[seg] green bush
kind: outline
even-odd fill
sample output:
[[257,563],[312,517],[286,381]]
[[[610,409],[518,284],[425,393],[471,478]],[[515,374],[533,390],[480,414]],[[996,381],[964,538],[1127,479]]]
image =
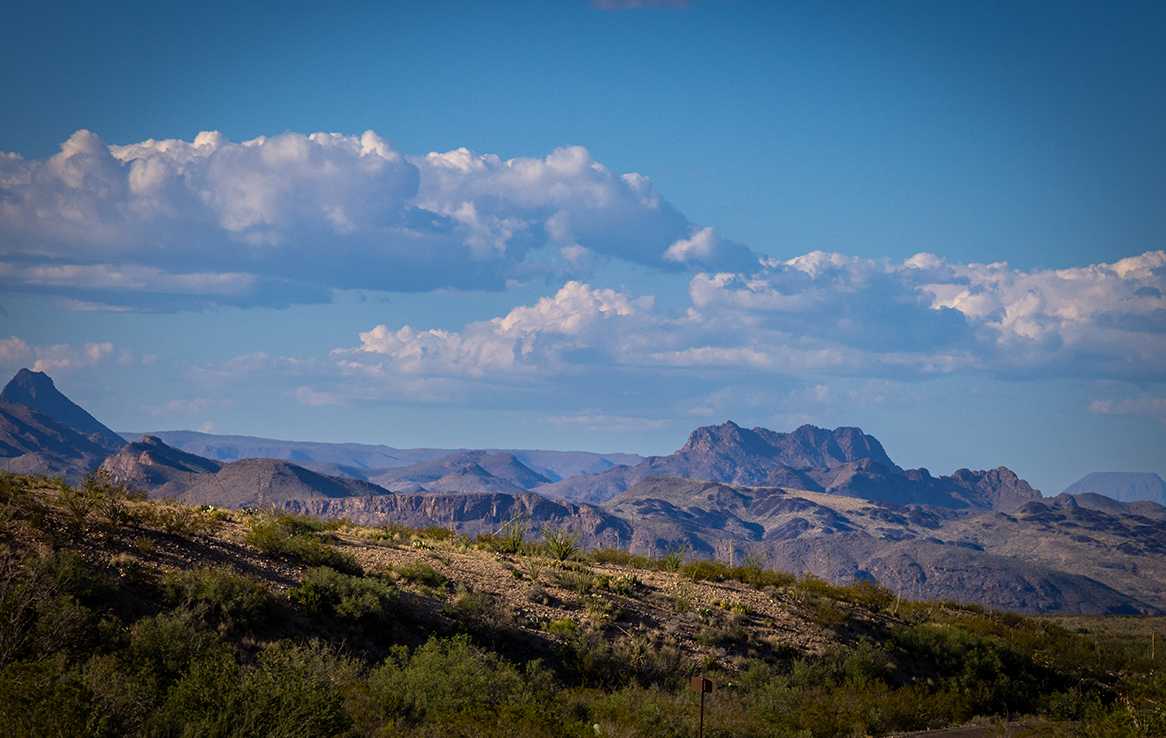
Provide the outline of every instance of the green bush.
[[[316,532],[307,529],[313,517],[282,515],[276,518],[262,519],[254,521],[248,534],[244,537],[244,541],[271,556],[294,558],[309,566],[318,567],[328,567],[347,574],[360,575],[364,572],[352,555],[338,550],[324,542]],[[289,525],[283,524],[290,521]]]
[[303,606],[310,615],[317,618],[333,618],[351,627],[374,629],[391,625],[393,621],[393,611],[399,600],[398,590],[378,580],[348,575],[327,567],[317,567],[306,570],[299,587],[291,590],[288,594]]
[[581,684],[611,689],[630,684],[675,688],[693,672],[694,666],[687,656],[671,643],[640,636],[608,639],[597,631],[587,631],[568,641],[563,647],[562,658],[564,666]]
[[[150,721],[159,715],[162,722],[174,722],[174,709],[160,713],[171,691],[194,671],[204,677],[218,673],[235,674],[235,663],[232,649],[216,635],[200,630],[188,611],[141,619],[133,626],[124,645],[112,653],[92,656],[81,669],[84,685],[95,695],[95,701],[107,716],[115,734],[136,734],[146,732]],[[199,704],[176,718],[185,719],[209,708],[214,703],[209,695]]]
[[416,562],[411,564],[405,564],[392,568],[397,576],[411,584],[425,586],[435,589],[442,590],[448,585],[448,579],[443,574],[427,563],[421,562]]
[[411,654],[404,647],[396,647],[389,658],[369,675],[369,688],[388,716],[402,716],[408,723],[415,724],[431,719],[435,722],[449,719],[459,714],[475,710],[493,710],[505,705],[523,694],[526,688],[523,676],[513,665],[494,654],[474,647],[464,635],[448,639],[433,637]]
[[161,589],[162,601],[171,606],[180,606],[204,612],[209,622],[248,631],[279,621],[284,616],[283,601],[272,593],[266,585],[253,578],[237,574],[230,568],[206,567],[171,572],[166,575]]
[[25,555],[6,546],[0,546],[0,668],[14,660],[27,659],[35,660],[54,653],[67,653],[84,643],[92,623],[92,612],[86,605],[97,606],[108,600],[116,590],[105,580],[91,574],[78,555],[66,549],[48,552],[41,556]]
[[616,593],[625,596],[633,596],[643,585],[639,577],[633,574],[624,574],[612,578],[609,583],[609,588]]
[[727,564],[713,560],[701,559],[692,559],[681,566],[680,573],[694,581],[705,581],[720,582],[731,578],[731,571]]
[[448,528],[437,526],[429,526],[425,528],[418,530],[417,533],[423,539],[434,541],[443,541],[452,539],[454,535],[453,531]]
[[148,522],[160,528],[167,533],[182,538],[187,538],[199,535],[211,535],[222,527],[222,519],[199,507],[190,506],[171,500],[149,507],[146,515]]
[[[303,646],[281,641],[265,649],[259,659],[260,668],[247,675],[233,699],[219,710],[215,728],[207,733],[245,738],[251,736],[267,737],[328,738],[346,734],[353,722],[347,706],[348,696],[360,686],[361,670],[356,660],[338,654],[330,647],[317,640]],[[186,735],[200,734],[188,729]]]
[[639,569],[651,568],[652,560],[641,554],[635,554],[627,550],[616,548],[605,547],[591,550],[587,555],[588,560],[597,565],[611,565]]
[[453,602],[444,609],[445,614],[457,620],[478,637],[492,642],[505,631],[514,626],[514,615],[504,601],[487,593],[459,589],[457,596]]
[[4,733],[11,738],[54,738],[58,736],[79,736],[98,735],[103,732],[101,716],[96,712],[92,693],[83,684],[61,675],[46,663],[21,663],[11,664],[0,673],[0,725],[4,725]]
[[578,635],[579,631],[579,627],[574,621],[569,618],[565,618],[560,620],[545,623],[541,626],[541,630],[563,638],[572,638]]
[[553,575],[554,582],[556,586],[574,591],[581,598],[585,597],[600,585],[600,578],[588,569],[577,570],[556,570]]

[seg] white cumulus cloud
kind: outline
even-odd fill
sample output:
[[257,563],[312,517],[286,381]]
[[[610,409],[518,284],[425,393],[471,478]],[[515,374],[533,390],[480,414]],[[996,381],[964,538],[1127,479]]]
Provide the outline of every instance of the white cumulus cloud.
[[[773,381],[785,376],[810,394],[785,400],[808,406],[904,404],[918,401],[909,384],[928,377],[963,373],[1026,379],[1057,377],[1160,382],[1166,361],[1166,252],[1150,252],[1128,259],[1076,269],[1024,272],[1002,265],[962,265],[924,254],[897,264],[818,252],[783,261],[769,260],[756,273],[700,273],[690,280],[691,308],[675,313],[657,310],[654,298],[572,281],[551,295],[489,320],[470,322],[461,331],[380,325],[359,335],[359,345],[336,349],[325,359],[275,359],[258,353],[199,371],[221,378],[284,376],[303,404],[341,402],[343,398],[387,399],[442,403],[540,397],[577,408],[579,417],[645,417],[626,413],[627,402],[650,408],[657,398],[689,393],[685,412],[712,414],[720,402],[708,387],[742,386],[741,394],[773,399]],[[1095,403],[1092,412],[1155,415],[1161,402]]]
[[595,257],[622,259],[657,268],[746,268],[757,260],[745,247],[716,238],[691,224],[656,193],[645,176],[611,172],[581,147],[560,148],[544,158],[502,159],[465,150],[406,157],[370,130],[359,136],[287,133],[233,144],[219,132],[201,132],[193,141],[151,140],[124,146],[111,145],[84,129],[62,144],[60,154],[30,162],[15,154],[0,154],[0,283],[9,288],[63,295],[86,307],[101,304],[159,310],[198,308],[210,304],[279,306],[328,300],[335,289],[422,291],[437,289],[502,289],[508,280],[584,272]]

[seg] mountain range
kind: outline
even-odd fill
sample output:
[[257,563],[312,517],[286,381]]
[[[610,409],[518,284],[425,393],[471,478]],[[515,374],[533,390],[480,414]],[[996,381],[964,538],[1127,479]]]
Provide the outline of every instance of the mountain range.
[[[437,525],[470,535],[497,532],[508,520],[524,520],[535,538],[541,525],[566,525],[579,533],[585,546],[613,546],[651,555],[681,547],[695,556],[736,560],[763,557],[776,567],[833,581],[875,579],[904,595],[972,601],[1023,612],[1102,613],[1166,613],[1166,516],[1165,507],[1144,499],[1124,501],[1096,493],[1107,480],[1090,480],[1081,492],[1046,498],[1008,469],[962,470],[937,478],[925,469],[903,469],[894,463],[878,440],[857,428],[820,429],[808,424],[787,433],[726,423],[694,429],[684,446],[668,456],[513,450],[403,450],[357,444],[312,444],[178,432],[153,433],[129,444],[61,394],[45,374],[23,370],[0,394],[0,456],[12,472],[80,475],[97,465],[154,497],[230,507],[267,505],[370,524],[398,521],[414,527]],[[255,458],[257,450],[278,458]]]

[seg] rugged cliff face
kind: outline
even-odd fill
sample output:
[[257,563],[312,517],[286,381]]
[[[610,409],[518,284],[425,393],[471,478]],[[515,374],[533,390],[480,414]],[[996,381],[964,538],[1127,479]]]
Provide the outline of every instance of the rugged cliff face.
[[173,482],[188,482],[191,474],[215,474],[226,464],[170,447],[154,436],[144,436],[141,441],[128,444],[102,463],[101,468],[110,472],[133,487],[149,490]]

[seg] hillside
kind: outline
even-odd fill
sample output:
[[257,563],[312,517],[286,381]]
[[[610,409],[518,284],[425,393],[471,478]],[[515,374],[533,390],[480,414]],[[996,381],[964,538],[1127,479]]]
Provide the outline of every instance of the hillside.
[[[533,474],[509,455],[463,454],[390,470],[388,490],[365,480],[319,474],[282,460],[243,459],[226,465],[172,449],[154,437],[127,446],[101,467],[161,498],[169,497],[227,508],[267,505],[370,525],[392,521],[416,527],[437,526],[470,536],[495,532],[514,514],[541,524],[563,525],[579,533],[585,545],[615,547],[646,554],[682,544],[700,557],[733,559],[758,552],[784,570],[851,582],[867,578],[909,587],[916,596],[987,603],[1022,613],[1157,613],[1166,610],[1166,592],[1137,573],[1166,571],[1166,552],[1155,547],[1156,535],[1127,505],[1153,503],[1117,503],[1109,511],[1034,503],[1035,492],[1005,468],[981,473],[962,470],[949,477],[932,478],[924,472],[890,475],[897,486],[916,495],[908,504],[887,503],[860,486],[855,496],[842,493],[855,488],[855,469],[889,475],[885,467],[868,460],[804,473],[809,480],[835,480],[821,493],[793,487],[756,487],[651,475],[599,506],[551,499],[515,486],[471,461],[476,458],[519,481]],[[1106,532],[1101,538],[1083,535],[1080,519]],[[915,499],[940,500],[945,504],[918,504]]]
[[112,453],[111,445],[98,435],[85,435],[54,419],[20,404],[0,399],[0,466],[7,471],[30,474],[59,474],[75,480],[97,466]]
[[1020,613],[1058,612],[1092,614],[1166,614],[1166,532],[1146,518],[1032,502],[1012,514],[983,510],[963,513],[938,507],[908,506],[794,489],[743,486],[652,476],[603,505],[604,510],[625,521],[635,521],[630,545],[641,551],[677,540],[705,556],[737,559],[758,553],[782,570],[810,573],[840,582],[871,578],[899,591],[906,587],[913,596],[967,602],[987,602]]
[[689,735],[698,716],[688,677],[701,674],[720,683],[709,701],[705,731],[732,736],[877,735],[974,723],[981,738],[1005,721],[1027,715],[1016,729],[1066,736],[1081,721],[1118,735],[1151,736],[1165,726],[1158,706],[1166,694],[1146,678],[1154,667],[1140,646],[1162,619],[1149,620],[1124,647],[1021,616],[952,603],[918,602],[866,582],[842,587],[822,578],[786,575],[754,557],[736,564],[688,559],[680,549],[649,557],[612,549],[582,550],[556,527],[523,543],[521,518],[499,535],[474,538],[394,523],[372,528],[273,511],[229,512],[140,499],[109,479],[95,476],[76,488],[29,477],[0,474],[0,503],[11,514],[0,520],[0,592],[10,617],[0,629],[0,720],[29,734],[108,735],[208,734],[225,725],[248,735],[348,736],[502,736]]

